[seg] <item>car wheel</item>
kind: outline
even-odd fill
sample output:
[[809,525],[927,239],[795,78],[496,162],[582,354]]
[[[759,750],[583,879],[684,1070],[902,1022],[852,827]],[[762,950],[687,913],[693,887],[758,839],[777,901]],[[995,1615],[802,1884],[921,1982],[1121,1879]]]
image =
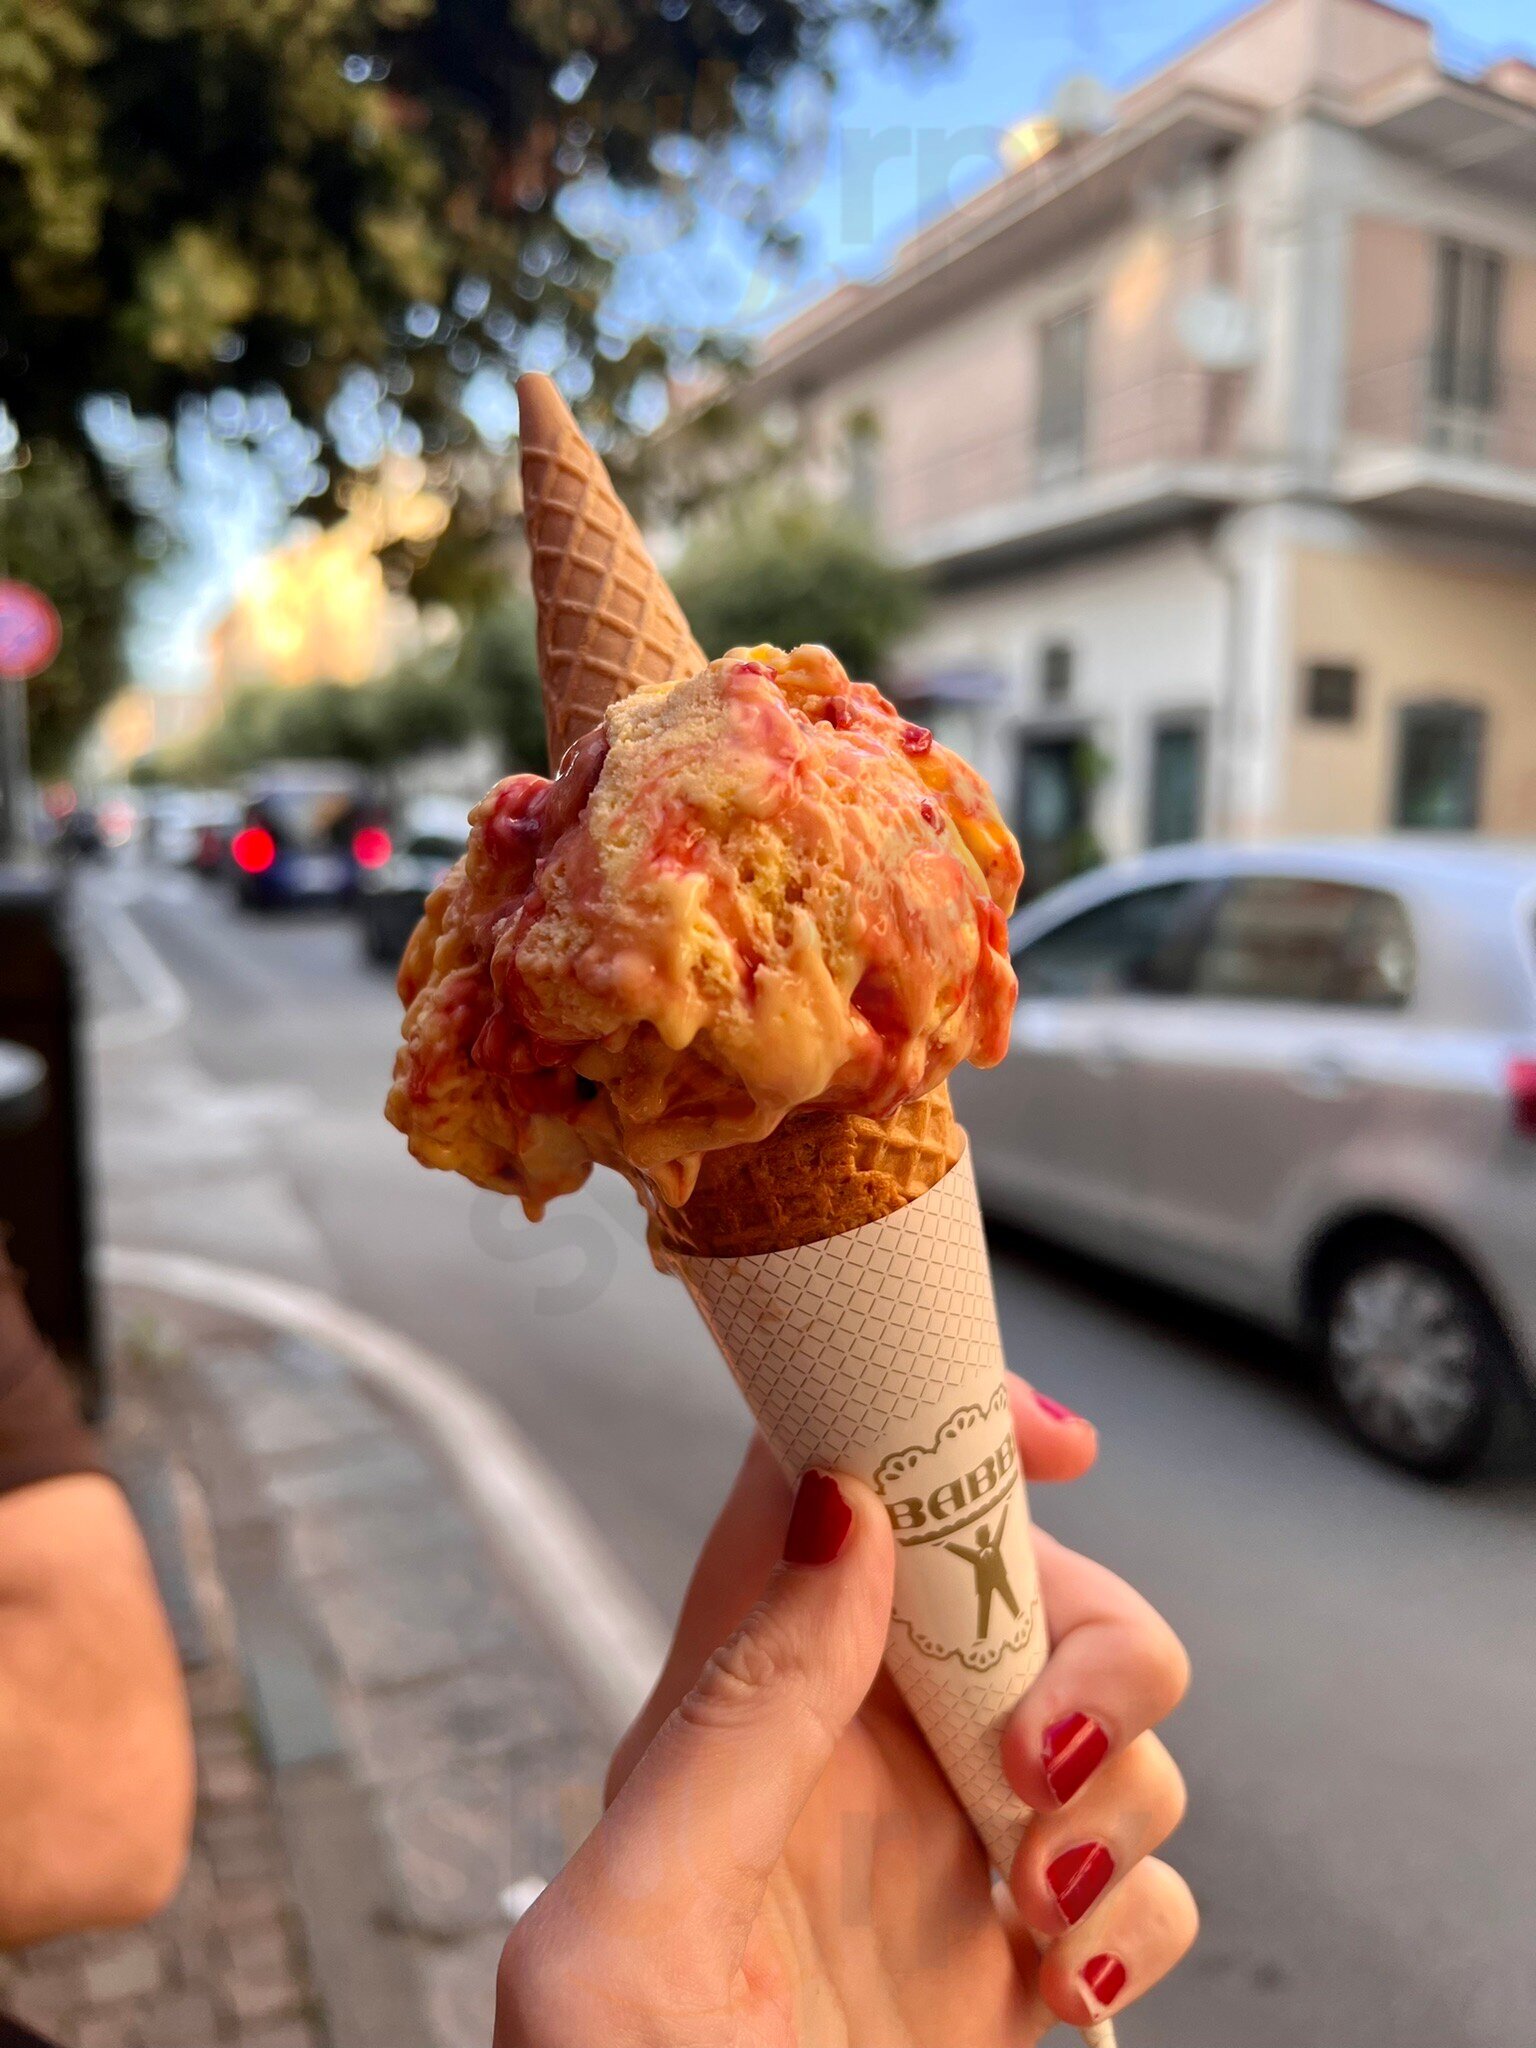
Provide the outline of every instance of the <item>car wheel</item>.
[[1407,1234],[1358,1247],[1334,1270],[1324,1305],[1322,1333],[1327,1376],[1352,1433],[1379,1455],[1424,1477],[1450,1478],[1467,1472],[1479,1461],[1495,1428],[1514,1369],[1508,1342],[1485,1295],[1454,1261]]

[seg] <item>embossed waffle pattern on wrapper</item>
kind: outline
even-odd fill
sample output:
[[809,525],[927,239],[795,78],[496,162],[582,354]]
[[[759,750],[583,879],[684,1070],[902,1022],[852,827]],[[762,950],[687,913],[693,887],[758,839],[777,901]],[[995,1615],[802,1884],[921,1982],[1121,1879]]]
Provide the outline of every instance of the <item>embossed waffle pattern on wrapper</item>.
[[[1044,1663],[1047,1644],[1035,1581],[1024,1489],[1015,1465],[994,1296],[969,1153],[934,1188],[888,1217],[818,1243],[751,1257],[676,1257],[675,1262],[783,1467],[792,1477],[810,1465],[853,1472],[880,1490],[898,1524],[897,1587],[886,1663],[999,1868],[1007,1869],[1029,1816],[1003,1777],[997,1743],[1005,1718]],[[988,1635],[977,1637],[984,1572],[1016,1612],[987,1600]]]

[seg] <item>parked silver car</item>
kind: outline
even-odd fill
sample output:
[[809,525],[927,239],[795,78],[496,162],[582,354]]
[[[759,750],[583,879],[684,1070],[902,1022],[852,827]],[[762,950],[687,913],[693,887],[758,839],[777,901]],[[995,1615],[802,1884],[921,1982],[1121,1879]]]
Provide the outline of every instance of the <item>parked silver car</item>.
[[1452,1475],[1477,1461],[1511,1392],[1536,1383],[1536,846],[1409,839],[1172,848],[1105,868],[1051,893],[1018,915],[1011,932],[1021,989],[1010,1054],[999,1069],[958,1075],[954,1088],[988,1205],[1032,1227],[1250,1315],[1318,1346],[1344,1414],[1357,1434],[1383,1455],[1425,1474]]

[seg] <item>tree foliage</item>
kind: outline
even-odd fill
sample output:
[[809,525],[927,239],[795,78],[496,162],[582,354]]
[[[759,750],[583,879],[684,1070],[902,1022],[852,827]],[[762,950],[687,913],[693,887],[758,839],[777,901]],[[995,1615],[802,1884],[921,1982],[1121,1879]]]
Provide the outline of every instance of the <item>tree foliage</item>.
[[69,436],[83,393],[122,390],[140,409],[164,413],[185,388],[276,383],[302,416],[317,420],[347,364],[409,362],[407,405],[440,433],[462,432],[453,401],[478,360],[500,360],[535,324],[567,335],[575,358],[591,358],[610,397],[657,360],[654,347],[604,327],[600,307],[617,245],[610,224],[589,228],[561,201],[576,187],[683,192],[703,152],[743,137],[758,145],[755,181],[738,155],[730,167],[732,205],[773,233],[773,154],[782,137],[779,86],[791,72],[828,69],[835,30],[861,20],[892,44],[915,47],[931,36],[938,0],[261,0],[0,0],[0,396],[24,428]]
[[[320,429],[348,371],[371,366],[387,396],[382,411],[433,455],[469,445],[473,433],[459,402],[480,370],[552,367],[598,422],[623,427],[626,397],[667,359],[663,340],[615,319],[608,299],[626,206],[639,193],[683,217],[702,190],[769,242],[781,237],[774,193],[785,145],[783,84],[791,75],[829,75],[836,33],[852,23],[909,52],[934,43],[941,0],[46,0],[0,0],[0,399],[27,441],[85,457],[79,482],[107,494],[79,409],[91,394],[123,394],[139,414],[168,417],[186,392],[280,390],[299,421]],[[118,658],[94,624],[46,701],[45,744],[59,746],[111,689]],[[465,586],[483,579],[459,522],[422,576]],[[97,569],[108,544],[82,505]],[[353,460],[331,435],[326,462]]]
[[473,619],[451,657],[427,655],[372,683],[349,686],[323,681],[302,687],[249,688],[233,696],[215,727],[146,761],[136,778],[141,781],[223,781],[275,760],[334,760],[381,772],[423,755],[458,748],[479,735],[493,740],[504,769],[544,769],[546,756],[531,607],[516,601]]
[[42,774],[61,770],[74,739],[122,680],[121,630],[126,582],[133,552],[93,489],[82,456],[44,439],[25,451],[26,463],[0,472],[0,571],[46,590],[59,613],[64,635],[60,654],[50,668],[27,686],[34,764]]
[[853,677],[881,681],[892,648],[920,620],[925,599],[918,579],[887,556],[866,526],[844,510],[801,497],[788,501],[775,497],[757,500],[737,515],[708,521],[690,546],[672,583],[701,644],[713,657],[733,646],[767,642],[789,648],[798,642],[819,641],[832,648]]
[[[492,739],[503,769],[548,772],[532,605],[516,596],[472,616],[451,658],[430,654],[371,684],[252,689],[233,698],[217,728],[146,765],[146,778],[226,779],[276,759],[334,759],[376,770],[482,735]],[[673,580],[696,634],[712,655],[738,644],[822,640],[860,677],[880,681],[891,648],[920,618],[924,599],[916,577],[888,560],[865,526],[838,508],[760,499],[747,511],[715,520],[701,531]]]
[[467,628],[456,667],[456,680],[472,710],[476,725],[495,741],[505,768],[547,773],[548,758],[538,666],[534,612],[529,601],[515,598],[476,617]]

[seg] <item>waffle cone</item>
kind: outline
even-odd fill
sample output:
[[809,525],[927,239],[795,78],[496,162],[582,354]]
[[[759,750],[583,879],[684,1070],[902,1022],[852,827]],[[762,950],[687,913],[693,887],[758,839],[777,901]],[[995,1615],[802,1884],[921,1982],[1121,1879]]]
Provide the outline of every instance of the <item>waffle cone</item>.
[[742,1256],[786,1250],[830,1238],[888,1216],[928,1191],[952,1168],[963,1150],[964,1137],[953,1113],[946,1084],[882,1120],[833,1112],[805,1112],[786,1119],[766,1140],[706,1152],[694,1192],[687,1203],[676,1208],[657,1202],[652,1210],[657,1234],[666,1250],[700,1256]]
[[546,376],[531,374],[519,378],[523,499],[537,617],[538,655],[552,768],[572,742],[600,723],[608,705],[643,684],[693,676],[707,661],[597,453],[586,441],[557,388]]

